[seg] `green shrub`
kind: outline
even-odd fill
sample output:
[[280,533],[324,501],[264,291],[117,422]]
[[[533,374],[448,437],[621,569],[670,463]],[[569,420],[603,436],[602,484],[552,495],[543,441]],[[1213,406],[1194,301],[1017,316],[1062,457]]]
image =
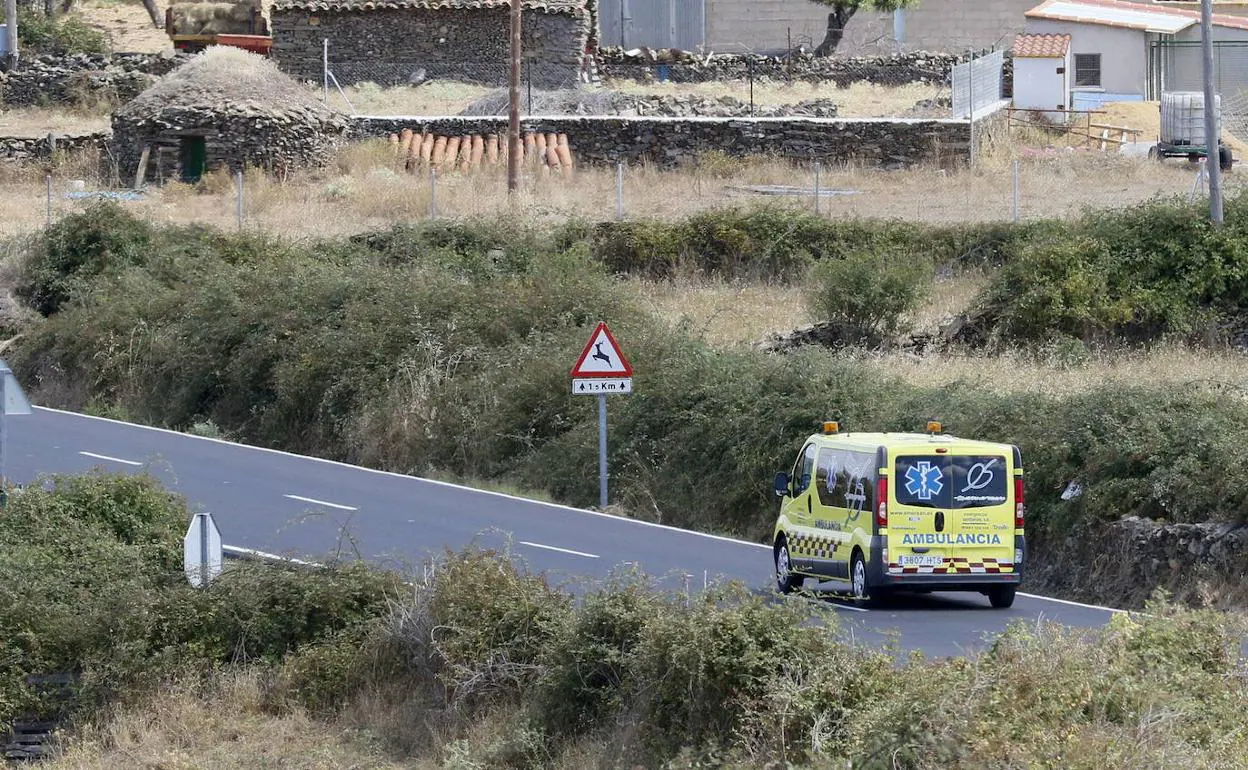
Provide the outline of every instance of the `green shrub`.
[[76,292],[87,291],[90,279],[126,266],[143,264],[152,245],[152,228],[146,223],[134,217],[114,202],[103,201],[90,204],[83,212],[60,219],[37,236],[24,264],[23,273],[16,288],[17,295],[31,304],[33,308],[45,315],[56,313]]
[[807,304],[810,312],[817,320],[831,323],[838,341],[851,346],[876,347],[888,342],[907,329],[907,315],[915,310],[932,281],[932,266],[923,259],[912,255],[858,251],[837,259],[824,259],[813,267],[806,284]]
[[1155,201],[1120,211],[1089,213],[1063,233],[1027,244],[994,278],[977,299],[982,335],[978,342],[1000,346],[1041,343],[1056,338],[1074,338],[1099,347],[1177,337],[1202,343],[1222,343],[1246,333],[1242,318],[1248,294],[1248,199],[1238,195],[1228,206],[1226,227],[1214,230],[1203,211],[1194,206]]
[[24,55],[42,55],[46,54],[59,56],[86,53],[107,53],[109,49],[109,39],[105,33],[85,22],[81,17],[72,14],[58,17],[31,10],[19,11],[19,22],[18,27],[19,43]]

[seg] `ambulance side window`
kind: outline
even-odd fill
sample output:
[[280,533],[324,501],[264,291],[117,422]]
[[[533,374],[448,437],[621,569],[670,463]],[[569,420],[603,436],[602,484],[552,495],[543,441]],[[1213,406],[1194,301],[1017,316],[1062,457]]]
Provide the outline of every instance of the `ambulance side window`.
[[815,476],[816,492],[821,505],[832,507],[838,506],[835,493],[838,483],[838,470],[843,464],[838,453],[828,447],[819,451],[817,467]]
[[793,477],[794,495],[800,495],[809,487],[814,474],[816,449],[815,444],[808,444],[795,465]]

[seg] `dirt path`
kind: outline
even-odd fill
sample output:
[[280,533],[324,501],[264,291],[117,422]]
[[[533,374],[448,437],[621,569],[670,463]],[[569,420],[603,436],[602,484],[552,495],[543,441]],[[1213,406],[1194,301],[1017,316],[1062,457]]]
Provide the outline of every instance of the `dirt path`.
[[[172,44],[162,28],[155,27],[142,4],[133,0],[88,0],[77,5],[76,10],[86,23],[101,30],[110,37],[113,51],[131,53],[151,53],[170,48]],[[157,0],[162,16],[168,3]]]

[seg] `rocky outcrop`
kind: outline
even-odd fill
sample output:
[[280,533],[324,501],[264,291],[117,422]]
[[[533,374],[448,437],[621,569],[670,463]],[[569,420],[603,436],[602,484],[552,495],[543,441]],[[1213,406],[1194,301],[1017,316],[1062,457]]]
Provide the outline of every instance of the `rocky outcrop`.
[[[715,150],[734,156],[766,154],[795,159],[870,163],[883,168],[901,168],[923,163],[955,164],[966,161],[969,145],[966,121],[811,118],[616,117],[586,116],[582,117],[531,117],[522,119],[522,130],[567,135],[573,155],[579,163],[603,164],[647,162],[662,167],[674,167],[694,160],[706,151]],[[404,128],[446,136],[505,135],[508,120],[503,117],[416,117],[355,117],[350,135],[356,138],[380,138],[401,132]]]
[[50,105],[71,105],[103,101],[115,104],[123,103],[135,97],[160,77],[188,59],[186,54],[171,53],[165,54],[117,54],[113,55],[83,54],[67,56],[42,56],[24,62],[17,71],[0,74],[0,102],[9,107],[20,107]]

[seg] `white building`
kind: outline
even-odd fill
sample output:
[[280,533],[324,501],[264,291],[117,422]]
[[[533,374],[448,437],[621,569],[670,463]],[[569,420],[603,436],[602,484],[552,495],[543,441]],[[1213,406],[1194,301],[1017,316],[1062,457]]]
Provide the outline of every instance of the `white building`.
[[[1161,91],[1200,89],[1200,11],[1170,3],[1134,3],[1123,0],[1047,0],[1026,12],[1024,36],[1069,35],[1068,89],[1067,109],[1092,109],[1105,102],[1156,99]],[[1227,94],[1248,86],[1248,17],[1228,14],[1213,15],[1214,41],[1219,53],[1219,91]],[[1051,91],[1056,87],[1054,77],[1015,79],[1015,104],[1051,100]],[[1235,66],[1242,57],[1242,66]]]
[[1038,111],[1051,122],[1066,123],[1071,95],[1071,34],[1024,34],[1015,38],[1012,51],[1014,70],[1014,92],[1013,103],[1016,108]]

